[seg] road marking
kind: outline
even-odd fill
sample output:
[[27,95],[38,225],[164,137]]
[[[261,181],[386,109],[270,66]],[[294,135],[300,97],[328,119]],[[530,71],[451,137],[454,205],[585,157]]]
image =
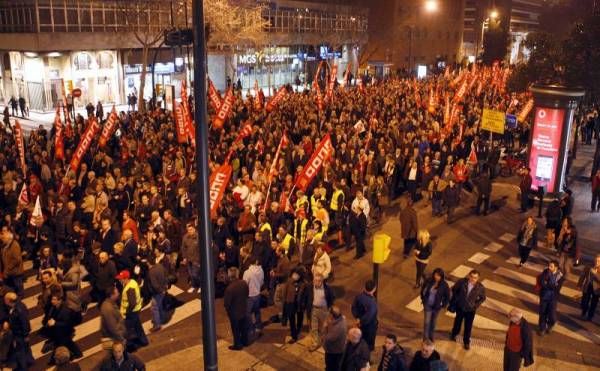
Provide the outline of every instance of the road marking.
[[[491,290],[532,304],[539,305],[539,296],[534,293],[524,291],[517,288],[499,283],[489,279],[485,279],[481,282],[487,290]],[[581,310],[572,306],[561,303],[558,303],[558,312],[562,314],[566,314],[578,317],[580,314]]]
[[[34,308],[38,305],[38,298],[40,294],[41,296],[41,291],[37,293],[29,296],[23,299],[22,298],[22,303],[25,305],[28,310]],[[82,282],[81,283],[81,290],[83,290],[91,285],[90,284],[89,282],[84,281]]]
[[476,264],[480,264],[490,257],[489,255],[482,253],[478,252],[476,253],[468,259],[468,261]]
[[505,246],[496,242],[491,242],[483,249],[492,252],[497,252]]
[[[524,268],[528,269],[533,270],[539,273],[543,272],[544,269],[546,269],[546,265],[543,265],[539,264],[529,261],[528,261],[524,264]],[[571,273],[571,274],[566,275],[565,279],[576,284],[577,284],[579,279],[578,278],[575,274]],[[512,265],[518,265],[520,262],[520,258],[516,257],[512,257],[505,261]]]
[[[536,283],[536,277],[535,277],[521,273],[501,267],[498,267],[493,273],[515,280],[525,283],[534,287]],[[560,292],[561,295],[574,299],[579,298],[581,295],[580,291],[569,288],[563,285],[563,286]]]
[[453,270],[450,274],[455,277],[462,278],[463,278],[468,275],[472,268],[469,267],[464,265],[459,265],[458,267]]
[[499,239],[503,241],[508,243],[516,239],[516,235],[514,234],[508,233],[504,233]]

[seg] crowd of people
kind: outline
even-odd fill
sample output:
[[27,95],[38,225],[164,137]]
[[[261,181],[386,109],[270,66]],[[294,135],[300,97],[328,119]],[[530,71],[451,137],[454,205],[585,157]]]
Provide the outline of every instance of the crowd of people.
[[[231,163],[232,179],[214,217],[212,228],[217,294],[223,297],[234,339],[232,350],[241,349],[262,333],[261,307],[274,304],[279,314],[272,319],[290,327],[290,343],[299,340],[306,314],[314,349],[324,345],[328,370],[360,370],[370,358],[378,325],[374,282],[366,282],[364,292],[357,296],[351,312],[358,325],[352,328],[336,305],[330,285],[336,271],[329,256],[334,248],[355,249],[355,259],[363,258],[369,227],[380,220],[391,202],[406,192],[407,200],[401,215],[405,257],[414,252],[417,269],[416,283],[426,308],[423,349],[416,353],[409,370],[427,370],[440,359],[433,342],[437,312],[451,303],[457,314],[452,336],[458,335],[464,319],[464,345],[468,349],[474,313],[486,296],[476,270],[450,291],[439,268],[427,280],[423,279],[432,247],[427,230],[419,229],[412,204],[430,199],[434,218],[444,215],[451,224],[466,191],[478,189],[477,212],[489,213],[491,182],[498,172],[501,144],[509,148],[526,146],[529,128],[525,123],[492,138],[480,128],[483,107],[517,114],[528,101],[526,94],[505,93],[501,69],[472,69],[425,79],[388,79],[354,87],[336,85],[323,108],[314,89],[289,93],[270,113],[249,94],[236,89],[232,113],[222,128],[209,131],[209,166],[212,173],[223,163]],[[24,371],[33,361],[28,341],[33,334],[45,338],[44,353],[51,353],[50,364],[82,357],[73,333],[90,305],[97,304],[101,313],[102,347],[110,352],[102,367],[107,370],[125,361],[134,369],[143,369],[143,363],[131,353],[149,344],[138,314],[146,303],[152,303],[152,332],[160,331],[178,304],[168,291],[185,269],[190,294],[200,292],[200,257],[198,246],[196,202],[198,177],[192,145],[178,143],[174,114],[160,108],[144,113],[133,111],[118,113],[118,129],[103,148],[94,142],[76,169],[67,167],[92,117],[104,122],[107,118],[100,102],[95,109],[91,103],[85,118],[78,114],[66,129],[63,161],[55,158],[56,128],[32,130],[26,138],[23,168],[12,122],[0,127],[0,199],[3,297],[0,316],[7,342],[6,362]],[[335,150],[305,190],[295,188],[295,179],[327,133]],[[25,290],[23,282],[33,273],[41,283],[37,313],[44,315],[41,328],[32,330],[28,309],[20,302]],[[380,370],[402,370],[401,351],[394,335],[388,335]],[[523,257],[531,244],[532,232],[526,223],[523,228]],[[598,300],[595,280],[588,291],[592,313]],[[238,141],[240,129],[251,122],[251,133]],[[564,241],[570,235],[566,228],[555,240]],[[23,269],[26,260],[33,261],[32,273]],[[470,87],[461,97],[458,91],[461,85]]]

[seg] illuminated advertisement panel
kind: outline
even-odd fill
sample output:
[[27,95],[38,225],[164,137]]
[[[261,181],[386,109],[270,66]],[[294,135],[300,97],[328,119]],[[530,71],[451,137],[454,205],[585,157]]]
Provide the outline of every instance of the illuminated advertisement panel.
[[548,193],[559,191],[554,189],[556,177],[560,176],[559,161],[561,142],[561,137],[563,126],[565,110],[541,107],[537,107],[535,113],[535,117],[532,136],[532,142],[529,157],[529,165],[533,179],[532,186],[532,190],[537,190],[541,186],[545,188],[545,192]]

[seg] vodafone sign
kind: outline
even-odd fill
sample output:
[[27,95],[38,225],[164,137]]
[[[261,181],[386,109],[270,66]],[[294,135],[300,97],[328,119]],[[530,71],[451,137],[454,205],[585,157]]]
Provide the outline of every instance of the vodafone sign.
[[532,140],[529,157],[529,164],[533,180],[532,185],[532,189],[536,190],[540,187],[544,187],[546,193],[551,193],[559,191],[559,189],[555,189],[555,182],[557,177],[563,169],[558,169],[559,163],[563,126],[565,115],[565,110],[552,108],[538,107],[535,112],[535,118],[533,126]]

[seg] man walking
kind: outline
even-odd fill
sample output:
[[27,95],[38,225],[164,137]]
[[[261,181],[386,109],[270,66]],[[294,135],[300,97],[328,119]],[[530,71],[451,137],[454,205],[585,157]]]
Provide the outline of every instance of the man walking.
[[530,173],[531,169],[528,167],[523,169],[521,174],[521,178],[519,186],[520,192],[521,197],[520,198],[521,203],[520,212],[526,212],[529,208],[529,197],[531,190],[532,181],[532,177]]
[[476,311],[479,307],[486,299],[485,288],[479,281],[480,275],[477,270],[472,270],[466,277],[458,281],[452,289],[453,293],[452,303],[456,311],[456,315],[450,337],[451,340],[455,340],[461,329],[463,320],[464,320],[463,345],[466,350],[470,350],[470,342],[472,327]]
[[153,326],[150,330],[152,333],[160,330],[164,319],[163,300],[168,289],[167,270],[161,261],[152,261],[148,273],[148,279],[150,286],[150,291],[152,295],[151,305],[152,319]]
[[325,353],[325,371],[340,371],[340,364],[343,356],[347,335],[347,325],[345,317],[341,313],[340,308],[333,304],[329,311],[329,315],[323,327],[322,340]]
[[118,289],[115,287],[110,288],[106,294],[107,299],[103,301],[100,307],[101,321],[101,332],[103,349],[110,351],[113,343],[117,341],[121,342],[125,341],[126,329],[124,320],[119,311],[118,301],[120,296]]
[[8,312],[7,320],[4,324],[4,330],[11,330],[13,338],[9,353],[9,361],[17,365],[13,370],[22,371],[28,370],[34,364],[34,360],[29,342],[29,337],[31,330],[28,311],[25,305],[19,300],[17,295],[13,292],[9,292],[4,295],[4,303]]
[[0,242],[2,242],[1,259],[2,274],[4,279],[4,284],[9,287],[12,288],[19,297],[23,297],[23,276],[24,272],[22,252],[21,247],[15,238],[14,234],[7,226],[3,226],[0,232]]
[[351,311],[357,321],[357,325],[360,329],[363,337],[369,348],[372,352],[374,349],[375,339],[378,325],[377,314],[378,310],[377,303],[374,296],[376,289],[376,283],[372,280],[367,280],[365,284],[364,291],[360,294],[356,296],[353,302]]
[[402,209],[400,213],[401,231],[401,235],[404,241],[404,247],[403,254],[404,258],[408,258],[411,250],[417,242],[418,222],[417,214],[413,206],[413,200],[410,198],[407,199],[406,207]]
[[329,309],[333,305],[334,299],[334,294],[330,287],[324,282],[324,277],[319,273],[315,273],[312,284],[307,286],[304,292],[305,296],[305,304],[308,318],[310,318],[310,329],[313,345],[309,350],[313,351],[317,350],[321,345],[321,329],[327,317]]
[[195,225],[191,222],[188,222],[186,228],[187,232],[183,237],[181,251],[183,259],[183,264],[187,265],[188,276],[189,274],[190,287],[187,292],[192,294],[196,289],[199,294],[200,292],[200,256],[198,246],[198,237]]
[[504,371],[518,371],[521,366],[522,360],[524,360],[524,367],[528,367],[534,363],[533,358],[533,344],[531,327],[525,318],[523,318],[523,312],[517,308],[513,308],[509,314],[510,321],[506,337],[504,352]]
[[382,356],[377,371],[407,371],[407,369],[404,358],[405,356],[404,350],[397,343],[397,339],[396,335],[392,334],[387,334],[383,348]]
[[580,278],[577,286],[582,290],[582,299],[581,303],[582,315],[582,319],[586,321],[590,321],[593,319],[598,303],[600,296],[600,253],[595,258],[595,262],[594,266],[588,267],[585,269]]
[[130,352],[135,352],[138,348],[146,346],[149,344],[140,320],[140,312],[142,308],[142,301],[140,288],[137,282],[130,277],[129,271],[123,269],[115,278],[120,281],[123,286],[123,289],[120,308],[121,315],[125,318],[125,323],[127,331],[127,350]]
[[592,179],[592,197],[591,210],[592,212],[596,212],[600,211],[600,170],[597,170],[596,173]]
[[491,183],[489,172],[485,169],[478,178],[476,184],[477,191],[478,195],[476,207],[476,215],[480,215],[481,206],[483,203],[483,215],[486,216],[490,205],[490,200],[492,188],[492,181]]
[[548,266],[538,277],[540,302],[539,311],[539,324],[538,335],[543,336],[551,331],[556,322],[556,308],[559,294],[565,279],[563,272],[560,271],[558,261],[554,260],[549,262]]
[[366,250],[365,243],[364,241],[366,237],[367,227],[367,217],[364,212],[361,206],[356,207],[352,208],[352,213],[350,217],[350,233],[354,236],[356,243],[356,251],[354,259],[359,259],[365,254]]
[[454,222],[454,210],[458,207],[460,200],[460,189],[452,178],[447,181],[449,182],[448,186],[444,189],[444,201],[447,208],[447,224],[450,224]]
[[243,279],[248,285],[249,290],[247,306],[247,311],[248,319],[251,321],[250,326],[251,331],[257,332],[259,336],[262,329],[261,310],[260,304],[261,298],[261,288],[264,282],[264,273],[262,268],[261,268],[259,259],[251,256],[251,266],[243,273]]
[[239,279],[239,270],[235,267],[230,267],[227,272],[230,283],[226,288],[224,292],[224,306],[228,315],[233,336],[234,344],[228,347],[231,350],[239,351],[248,344],[246,319],[247,315],[249,288],[246,281]]

